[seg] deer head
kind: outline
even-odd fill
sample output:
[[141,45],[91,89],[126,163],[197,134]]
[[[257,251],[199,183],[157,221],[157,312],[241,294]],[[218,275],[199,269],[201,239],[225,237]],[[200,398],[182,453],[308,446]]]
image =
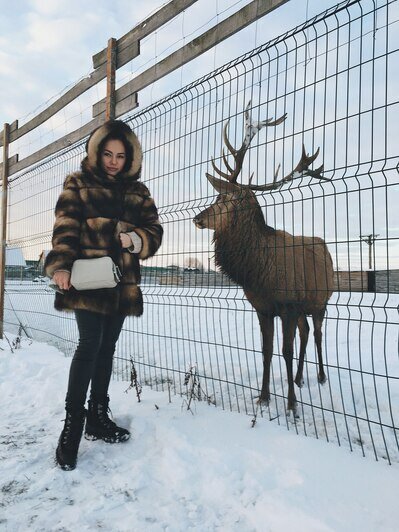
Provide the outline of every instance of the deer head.
[[245,110],[245,135],[241,148],[235,149],[231,144],[227,136],[228,120],[224,127],[223,136],[224,142],[234,162],[231,166],[223,148],[222,157],[227,171],[223,171],[216,166],[214,159],[211,160],[212,167],[223,180],[208,173],[205,174],[208,180],[219,194],[214,203],[195,217],[193,221],[197,227],[201,229],[206,228],[214,230],[225,228],[234,218],[234,211],[246,201],[247,207],[259,207],[254,191],[268,191],[277,189],[297,177],[310,176],[320,179],[326,179],[321,174],[323,170],[323,166],[311,171],[309,167],[319,154],[319,149],[310,156],[306,154],[305,146],[303,145],[301,159],[294,169],[288,174],[280,179],[278,177],[280,164],[275,172],[273,182],[265,185],[251,185],[252,175],[248,184],[237,183],[237,178],[241,171],[245,155],[253,138],[264,127],[277,126],[286,120],[286,113],[274,121],[272,118],[259,122],[252,119],[249,109],[252,102],[249,102]]

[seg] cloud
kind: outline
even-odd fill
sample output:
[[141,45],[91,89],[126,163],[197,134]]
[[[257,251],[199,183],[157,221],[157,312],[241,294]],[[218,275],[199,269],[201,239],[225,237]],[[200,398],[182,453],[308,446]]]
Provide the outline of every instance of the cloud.
[[[30,0],[26,2],[15,1],[3,3],[0,21],[0,83],[2,87],[2,99],[0,103],[0,122],[12,121],[36,109],[51,97],[58,94],[66,87],[72,85],[92,70],[92,56],[106,47],[109,37],[119,38],[152,13],[168,2],[160,0],[148,0],[144,2],[133,2],[129,0],[118,0],[112,3],[107,0],[55,0],[51,2],[44,0]],[[218,46],[215,52],[205,54],[194,63],[185,65],[180,75],[171,77],[171,81],[177,85],[163,84],[166,91],[172,92],[184,84],[222,64],[270,38],[278,32],[282,32],[300,22],[298,16],[305,18],[305,8],[301,0],[292,0],[257,23],[257,35],[254,26]],[[231,3],[227,0],[199,0],[183,14],[160,29],[141,43],[142,54],[129,65],[130,72],[134,72],[146,61],[151,63],[160,55],[164,57],[183,44],[182,37],[186,43],[220,20],[230,15],[247,4],[249,0]],[[309,7],[320,11],[333,4],[335,0],[310,0]],[[117,80],[122,78],[118,72]]]
[[39,14],[35,13],[30,15],[28,31],[29,39],[26,45],[26,53],[31,54],[44,53],[54,57],[64,52],[66,46],[78,46],[81,40],[82,28],[80,22],[70,18],[63,17],[49,20],[41,17]]

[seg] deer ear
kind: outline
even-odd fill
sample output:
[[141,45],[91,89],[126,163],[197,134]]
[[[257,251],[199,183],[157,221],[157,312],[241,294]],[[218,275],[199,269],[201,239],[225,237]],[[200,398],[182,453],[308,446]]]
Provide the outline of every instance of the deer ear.
[[230,181],[225,181],[215,177],[208,173],[205,173],[206,177],[213,187],[218,193],[223,194],[231,192],[237,192],[240,188],[237,184],[233,183],[228,182]]

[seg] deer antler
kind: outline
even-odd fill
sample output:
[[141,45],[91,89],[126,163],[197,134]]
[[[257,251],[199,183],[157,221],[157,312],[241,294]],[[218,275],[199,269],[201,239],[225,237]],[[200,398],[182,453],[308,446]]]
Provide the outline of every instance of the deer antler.
[[231,167],[223,150],[222,155],[224,163],[229,173],[224,172],[217,167],[213,159],[210,161],[216,173],[231,183],[236,183],[239,174],[241,170],[245,154],[248,149],[253,138],[264,126],[275,126],[281,124],[286,118],[287,114],[282,115],[281,117],[275,120],[271,118],[259,122],[252,119],[249,110],[251,104],[250,100],[245,110],[245,115],[246,119],[245,124],[245,135],[243,143],[239,149],[235,149],[228,140],[227,133],[227,129],[229,122],[228,120],[224,127],[224,132],[223,136],[226,146],[233,157],[235,162],[234,168]]
[[302,150],[302,155],[300,160],[296,167],[288,174],[279,180],[277,180],[280,167],[280,163],[275,173],[273,181],[271,184],[261,185],[239,185],[243,188],[249,188],[255,191],[264,191],[277,189],[281,187],[281,186],[297,177],[309,176],[328,181],[330,180],[321,175],[324,165],[322,165],[318,168],[310,171],[309,166],[319,155],[320,148],[318,148],[316,152],[310,156],[306,154],[306,150],[303,143]]

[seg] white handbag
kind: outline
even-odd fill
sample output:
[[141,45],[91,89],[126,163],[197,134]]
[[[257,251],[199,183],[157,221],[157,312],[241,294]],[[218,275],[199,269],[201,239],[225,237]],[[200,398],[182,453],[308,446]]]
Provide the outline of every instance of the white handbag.
[[71,285],[77,290],[88,290],[106,288],[112,288],[117,285],[121,278],[121,273],[118,267],[109,256],[91,259],[77,259],[73,264],[71,274]]

